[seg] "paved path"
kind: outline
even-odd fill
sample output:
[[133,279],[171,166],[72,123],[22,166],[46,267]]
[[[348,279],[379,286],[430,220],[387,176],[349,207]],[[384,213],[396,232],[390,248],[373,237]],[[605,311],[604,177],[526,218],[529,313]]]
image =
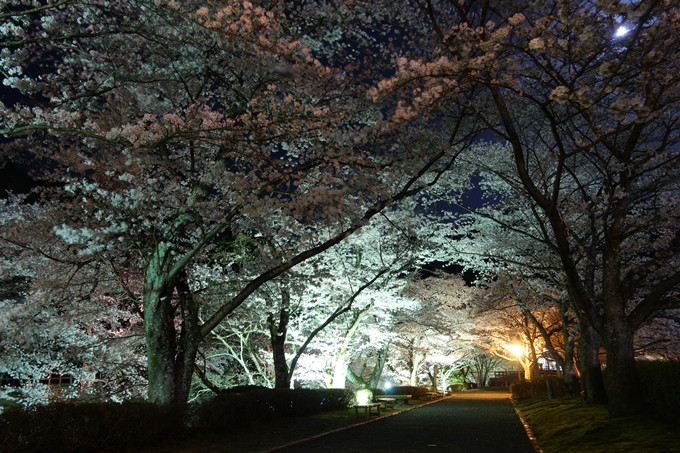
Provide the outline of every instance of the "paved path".
[[470,392],[456,394],[440,401],[395,415],[377,420],[294,445],[273,450],[282,453],[347,453],[368,451],[396,453],[406,452],[489,453],[534,453],[534,449],[520,420],[506,394],[490,392]]

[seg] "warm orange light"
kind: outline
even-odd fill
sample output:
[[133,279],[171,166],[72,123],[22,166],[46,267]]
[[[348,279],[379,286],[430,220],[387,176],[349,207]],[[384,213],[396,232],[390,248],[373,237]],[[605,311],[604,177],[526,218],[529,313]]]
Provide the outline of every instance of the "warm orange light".
[[523,355],[523,346],[518,344],[512,344],[510,345],[506,345],[505,348],[514,355],[519,358]]

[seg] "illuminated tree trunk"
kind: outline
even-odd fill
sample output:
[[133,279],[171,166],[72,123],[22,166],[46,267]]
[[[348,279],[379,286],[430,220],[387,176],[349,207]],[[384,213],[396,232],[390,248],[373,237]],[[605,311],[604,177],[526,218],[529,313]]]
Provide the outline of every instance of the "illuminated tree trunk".
[[530,363],[529,368],[529,374],[527,380],[532,380],[540,375],[539,366],[536,351],[534,345],[533,337],[532,337],[528,347]]
[[386,361],[387,352],[389,345],[386,345],[377,351],[376,361],[370,376],[367,380],[353,370],[348,365],[347,370],[346,379],[359,388],[365,388],[374,389],[378,387],[383,368]]
[[338,349],[336,356],[334,368],[333,377],[331,384],[331,388],[345,388],[345,384],[347,372],[349,356],[349,347],[352,340],[356,334],[361,323],[372,306],[373,305],[369,305],[356,313],[343,339],[342,343]]
[[150,258],[145,275],[143,302],[144,310],[144,323],[147,353],[148,375],[148,395],[151,402],[157,404],[168,404],[174,402],[175,384],[174,386],[175,368],[174,364],[175,348],[174,311],[171,303],[173,287],[173,283],[163,266],[168,250],[159,246]]
[[333,376],[331,384],[331,388],[345,388],[345,383],[348,365],[348,360],[346,351],[344,349],[337,352],[335,363]]
[[[198,346],[201,340],[198,315],[198,305],[190,292],[185,272],[181,271],[172,279],[167,270],[168,249],[159,245],[150,258],[145,275],[143,303],[144,307],[144,323],[147,353],[149,400],[156,404],[187,403],[193,374],[193,368]],[[173,306],[173,294],[177,288],[177,307]],[[178,319],[180,323],[180,331],[178,336],[175,323]]]
[[569,390],[573,394],[578,393],[576,378],[576,372],[574,362],[574,340],[569,329],[570,321],[567,312],[566,304],[558,303],[557,307],[560,314],[560,318],[561,324],[560,328],[564,347],[564,354],[562,355],[558,352],[551,340],[550,335],[546,329],[537,319],[530,310],[526,310],[525,313],[538,329],[552,357],[562,370],[564,381]]
[[411,357],[409,362],[410,368],[410,377],[409,381],[411,386],[418,386],[418,371],[425,359],[425,355],[420,352],[414,349],[411,353]]
[[564,349],[564,357],[560,364],[563,374],[564,381],[570,393],[573,394],[577,393],[577,388],[576,373],[574,361],[574,343],[570,338],[569,331],[565,332],[568,328],[563,327]]

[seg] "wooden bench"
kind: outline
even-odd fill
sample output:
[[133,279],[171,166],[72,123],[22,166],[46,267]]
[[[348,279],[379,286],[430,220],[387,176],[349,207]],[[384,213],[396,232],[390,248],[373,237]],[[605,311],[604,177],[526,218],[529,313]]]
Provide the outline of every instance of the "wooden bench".
[[370,415],[373,413],[373,408],[375,408],[379,417],[380,413],[381,402],[376,402],[378,403],[374,403],[360,404],[354,405],[356,418],[359,419],[358,413],[360,408],[364,409],[364,420],[368,420]]
[[388,397],[378,397],[377,396],[376,401],[380,402],[385,410],[390,409],[394,410],[395,408],[396,398]]

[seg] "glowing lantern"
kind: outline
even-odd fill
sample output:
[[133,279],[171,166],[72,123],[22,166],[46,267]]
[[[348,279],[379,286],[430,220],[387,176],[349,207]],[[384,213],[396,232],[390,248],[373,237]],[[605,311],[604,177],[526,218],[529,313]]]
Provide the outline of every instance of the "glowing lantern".
[[356,391],[356,400],[358,405],[362,405],[369,404],[373,399],[373,394],[371,390],[367,389],[361,389]]

